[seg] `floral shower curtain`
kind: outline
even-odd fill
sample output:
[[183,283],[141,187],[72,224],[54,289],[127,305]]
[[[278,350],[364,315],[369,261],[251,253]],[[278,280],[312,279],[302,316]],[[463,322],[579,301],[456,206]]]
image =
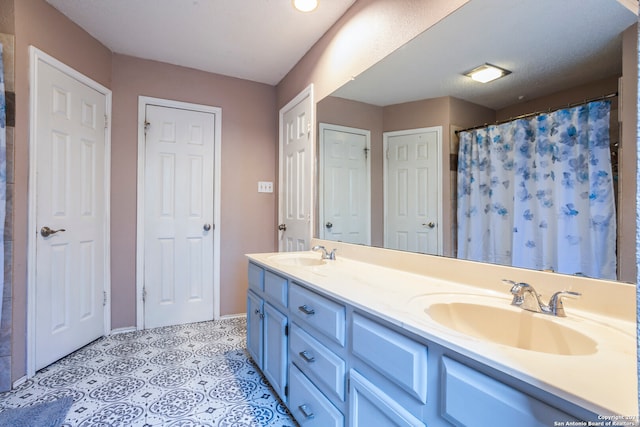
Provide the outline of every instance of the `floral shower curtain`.
[[573,274],[580,274],[595,278],[616,279],[616,221],[609,139],[610,101],[598,101],[579,106],[476,130],[461,132],[458,166],[458,258]]
[[4,228],[6,208],[6,112],[5,91],[4,78],[3,55],[3,46],[0,42],[0,319],[2,314],[2,310],[4,290]]

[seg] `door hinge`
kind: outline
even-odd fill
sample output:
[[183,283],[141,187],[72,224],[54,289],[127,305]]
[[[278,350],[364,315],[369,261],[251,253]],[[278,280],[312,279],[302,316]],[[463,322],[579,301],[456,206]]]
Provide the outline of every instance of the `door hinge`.
[[287,336],[289,335],[289,329],[288,325],[285,325],[284,331],[284,335]]
[[288,397],[289,392],[288,391],[288,385],[285,385],[284,390],[284,395]]
[[104,129],[108,129],[109,125],[109,117],[106,113],[104,117],[105,121]]
[[146,288],[143,287],[142,296],[142,301],[145,302],[146,300],[146,294],[147,296]]
[[107,305],[108,295],[107,297],[107,292],[105,291],[103,291],[103,306],[106,306]]
[[389,150],[387,147],[386,154],[386,158],[388,161],[389,157]]
[[367,147],[365,147],[364,150],[365,161],[368,157],[368,152],[371,150]]
[[145,120],[144,125],[144,134],[146,135],[148,131],[150,126],[150,122],[149,122]]

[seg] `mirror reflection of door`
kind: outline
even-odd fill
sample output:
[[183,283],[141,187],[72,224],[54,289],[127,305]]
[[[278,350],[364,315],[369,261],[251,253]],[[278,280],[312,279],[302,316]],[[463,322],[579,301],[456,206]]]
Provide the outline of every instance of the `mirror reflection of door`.
[[319,143],[320,155],[320,182],[319,230],[319,238],[357,244],[371,244],[370,207],[370,131],[366,130],[329,124],[320,123],[319,127],[320,131]]
[[442,255],[442,221],[440,163],[442,139],[442,127],[427,128],[390,132],[384,132],[383,137],[385,154],[384,159],[384,191],[385,219],[384,246],[388,248],[437,255]]
[[279,251],[284,252],[309,250],[313,227],[313,182],[312,178],[313,168],[313,124],[315,120],[314,116],[313,85],[310,85],[280,110],[279,117],[280,124],[279,159],[279,205],[278,220]]

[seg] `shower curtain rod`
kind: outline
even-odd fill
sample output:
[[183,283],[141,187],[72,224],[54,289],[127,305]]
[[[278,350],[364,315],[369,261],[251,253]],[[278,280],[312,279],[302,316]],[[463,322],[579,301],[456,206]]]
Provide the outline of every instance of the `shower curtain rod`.
[[[545,113],[549,113],[560,110],[566,108],[570,108],[586,104],[592,102],[604,100],[618,96],[618,92],[614,92],[609,94],[589,99],[579,102],[569,104],[565,106],[554,108],[550,108],[549,110],[533,112],[513,117],[506,120],[497,121],[492,125],[497,125],[520,119],[526,118],[534,116]],[[490,124],[484,123],[486,124],[471,127],[455,131],[456,136],[461,132],[469,131],[489,126]]]

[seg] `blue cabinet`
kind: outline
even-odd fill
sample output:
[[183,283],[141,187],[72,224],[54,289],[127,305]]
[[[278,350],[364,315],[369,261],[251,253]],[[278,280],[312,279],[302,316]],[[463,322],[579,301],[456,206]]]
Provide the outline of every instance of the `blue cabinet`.
[[249,290],[247,298],[247,347],[250,355],[256,364],[262,368],[263,342],[263,300],[253,292]]
[[265,270],[255,264],[249,263],[249,289],[247,299],[247,348],[250,355],[272,386],[281,399],[286,403],[287,399],[286,395],[288,374],[288,318],[286,311],[288,280],[274,273]]
[[247,305],[247,344],[249,353],[301,427],[369,427],[404,426],[409,427],[480,426],[518,426],[536,427],[554,425],[555,421],[579,421],[588,411],[467,357],[447,347],[446,343],[436,343],[407,331],[401,326],[367,312],[366,307],[355,307],[316,288],[297,283],[295,279],[250,263]]
[[264,305],[264,321],[263,330],[264,334],[263,373],[274,389],[280,396],[282,400],[286,401],[285,390],[287,383],[287,365],[288,361],[287,354],[287,335],[288,321],[287,317],[271,305],[267,301]]

